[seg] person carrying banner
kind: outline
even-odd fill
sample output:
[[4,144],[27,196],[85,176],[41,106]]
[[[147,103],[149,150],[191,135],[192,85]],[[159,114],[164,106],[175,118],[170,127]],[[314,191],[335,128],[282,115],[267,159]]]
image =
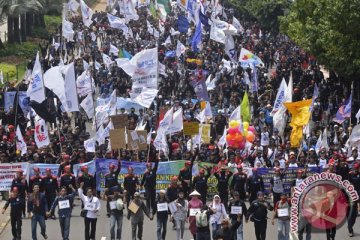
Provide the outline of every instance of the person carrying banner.
[[147,162],[146,165],[147,170],[144,172],[142,180],[140,186],[145,188],[145,191],[146,205],[148,209],[154,209],[156,196],[156,183],[157,171],[159,162],[158,160],[154,162],[156,163],[155,164],[153,169],[152,166],[151,162]]
[[47,201],[44,194],[40,192],[40,186],[36,184],[34,185],[33,186],[33,190],[31,194],[29,195],[28,204],[28,215],[31,220],[32,239],[37,240],[37,223],[39,223],[41,230],[41,234],[46,240],[48,237],[46,234],[46,228],[45,219],[48,208]]
[[99,212],[101,205],[99,199],[95,196],[93,195],[93,191],[94,191],[92,187],[88,187],[86,191],[86,196],[83,194],[84,182],[80,182],[80,186],[78,189],[78,194],[83,203],[85,211],[86,211],[86,216],[84,216],[85,230],[85,240],[94,240],[96,237],[96,233],[97,213]]
[[264,197],[264,193],[262,192],[258,192],[257,196],[257,200],[253,201],[248,209],[246,219],[250,219],[250,221],[254,222],[255,231],[256,239],[259,240],[264,240],[266,239],[267,219],[267,211],[273,209],[270,204],[270,203],[265,200]]
[[58,206],[58,212],[59,220],[61,231],[62,239],[65,240],[69,240],[70,226],[70,220],[72,212],[71,202],[72,203],[76,194],[76,190],[72,185],[68,185],[72,191],[70,194],[67,194],[67,188],[65,187],[61,187],[59,195],[55,200],[52,205],[49,212],[47,212],[47,217],[54,215],[55,208]]
[[275,176],[274,176],[270,179],[271,189],[273,196],[273,200],[274,206],[280,199],[281,195],[284,191],[284,178],[285,174],[281,172],[281,170],[280,168],[276,168],[275,171]]
[[233,191],[235,191],[239,192],[241,201],[242,200],[245,200],[246,196],[246,192],[245,185],[247,181],[247,177],[246,173],[243,172],[243,169],[241,164],[238,164],[237,167],[237,173],[235,173],[233,177],[230,185],[230,189]]
[[[243,216],[246,216],[247,214],[247,208],[244,201],[240,199],[240,195],[236,190],[233,194],[234,199],[230,202],[229,207],[229,216],[231,220],[231,224],[234,225],[236,224],[239,212],[241,211],[241,223],[237,229],[235,235],[235,240],[243,240]],[[241,210],[238,209],[241,208]]]
[[277,202],[274,207],[274,214],[272,220],[272,225],[276,224],[275,223],[275,219],[279,220],[278,221],[278,229],[277,227],[278,233],[278,240],[287,240],[289,239],[290,225],[290,215],[291,203],[291,199],[288,199],[286,193],[282,193],[280,201]]
[[[121,170],[121,161],[119,158],[117,168],[116,168],[115,164],[110,164],[109,167],[109,173],[105,175],[105,196],[111,195],[115,194],[114,193],[112,189],[117,186],[119,186],[118,180],[118,176]],[[109,199],[107,199],[107,206],[106,204],[107,210],[107,216],[110,217],[110,210]]]
[[70,156],[66,154],[65,154],[63,155],[62,156],[62,160],[63,160],[60,164],[58,171],[58,177],[59,177],[66,172],[66,169],[64,169],[68,166],[70,166],[70,172],[73,173],[73,164],[70,160]]
[[139,181],[137,176],[133,173],[134,171],[133,167],[128,166],[128,173],[125,175],[124,180],[124,188],[127,195],[126,196],[126,201],[129,205],[131,199],[134,199],[134,193],[138,191],[139,187]]
[[192,177],[192,170],[193,162],[195,158],[193,158],[192,161],[186,161],[185,164],[184,168],[181,169],[178,176],[178,180],[181,182],[182,188],[185,198],[187,198],[190,190]]
[[[206,166],[205,167],[200,169],[199,172],[199,174],[193,178],[192,184],[192,188],[197,191],[201,195],[201,199],[203,204],[206,204],[207,190],[208,189],[207,182],[209,178],[211,175],[211,168],[210,168]],[[205,175],[205,168],[207,172]]]
[[72,188],[69,186],[76,186],[75,176],[71,173],[71,169],[70,165],[67,165],[66,167],[65,165],[64,172],[65,170],[64,174],[61,175],[60,180],[60,187],[65,187],[67,189],[67,193],[68,195],[72,193]]
[[[48,207],[51,207],[55,199],[58,192],[58,181],[56,176],[51,174],[53,173],[52,172],[50,168],[46,168],[45,173],[46,171],[46,175],[43,177],[43,181],[42,179],[44,189],[45,197],[46,198]],[[55,220],[55,216],[51,216],[54,218]]]
[[154,204],[153,209],[153,214],[157,213],[157,240],[163,240],[166,238],[167,226],[168,217],[169,213],[168,208],[168,201],[166,198],[166,191],[164,190],[160,190],[158,196],[156,200],[156,204]]
[[[136,240],[137,238],[141,240],[142,239],[143,229],[144,217],[144,213],[151,220],[153,220],[153,217],[149,210],[140,198],[140,192],[136,192],[133,194],[134,198],[130,203],[128,206],[128,213],[127,218],[129,221],[131,217],[132,236],[132,240]],[[135,210],[130,207],[132,204],[136,210]]]
[[34,184],[35,185],[38,185],[40,188],[40,192],[42,192],[44,191],[43,180],[42,176],[40,176],[40,169],[38,167],[34,167],[33,169],[34,173],[34,176],[30,177],[29,182],[29,187],[28,189],[29,193],[32,193]]
[[20,198],[18,189],[17,187],[13,187],[9,198],[5,204],[4,208],[2,210],[2,214],[4,214],[6,210],[9,206],[11,206],[10,215],[11,228],[13,239],[14,240],[21,240],[22,224],[22,212],[25,205],[25,199]]
[[23,211],[23,215],[25,218],[25,199],[27,196],[28,189],[28,185],[27,181],[23,175],[23,170],[19,170],[16,172],[16,176],[13,180],[11,186],[11,192],[16,187],[18,191],[18,195],[19,197],[24,203],[22,213]]
[[264,191],[264,182],[262,177],[258,172],[257,168],[252,168],[252,175],[248,177],[247,182],[247,191],[249,199],[249,203],[251,204],[257,197],[257,193],[260,191]]
[[233,173],[227,169],[228,168],[224,166],[220,168],[220,171],[214,173],[214,175],[217,179],[218,180],[217,189],[219,193],[220,196],[222,196],[222,202],[226,208],[228,207],[229,183],[229,181]]

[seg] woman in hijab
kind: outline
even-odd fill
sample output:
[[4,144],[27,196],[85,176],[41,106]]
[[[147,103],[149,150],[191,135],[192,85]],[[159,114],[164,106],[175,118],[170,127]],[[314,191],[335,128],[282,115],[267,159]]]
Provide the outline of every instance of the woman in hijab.
[[195,214],[200,211],[203,205],[202,201],[199,199],[201,195],[200,194],[200,193],[195,190],[189,195],[191,198],[191,200],[189,202],[189,207],[188,205],[189,211],[189,229],[191,233],[193,236],[194,240],[196,240],[196,234],[197,230],[196,223],[196,219]]
[[228,215],[224,206],[222,202],[221,204],[221,200],[219,195],[215,195],[213,199],[213,203],[209,206],[212,210],[215,213],[211,216],[210,221],[210,222],[212,226],[212,235],[214,239],[217,231],[221,226],[222,219],[227,219],[228,217]]

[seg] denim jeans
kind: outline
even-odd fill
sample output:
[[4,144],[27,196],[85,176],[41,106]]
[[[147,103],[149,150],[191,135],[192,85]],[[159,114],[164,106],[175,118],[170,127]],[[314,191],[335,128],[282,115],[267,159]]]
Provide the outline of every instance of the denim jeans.
[[212,223],[211,227],[212,225],[212,238],[215,239],[215,236],[218,229],[220,229],[221,225],[216,223]]
[[[168,217],[164,218],[161,218],[157,217],[157,239],[160,240],[165,240],[166,233],[167,229],[167,223]],[[162,229],[162,234],[161,232]]]
[[45,236],[46,232],[45,217],[42,215],[38,214],[34,214],[31,219],[32,238],[33,240],[37,240],[37,225],[38,221],[41,229],[41,235]]
[[[110,230],[111,240],[117,239],[121,239],[122,230],[123,216],[124,215],[119,215],[111,214],[110,219]],[[115,223],[117,225],[116,236],[115,233]]]
[[289,238],[290,222],[289,220],[284,220],[278,219],[278,240],[288,240]]
[[[233,236],[235,236],[235,240],[243,240],[243,220],[237,229],[236,232],[237,233]],[[233,221],[232,224],[233,225],[237,222],[235,221]]]
[[143,221],[138,221],[140,222],[131,223],[132,231],[132,240],[136,240],[136,232],[137,230],[137,235],[138,239],[142,239],[143,227]]
[[185,224],[185,220],[175,220],[176,224],[177,240],[183,239],[184,231]]
[[59,217],[60,226],[61,230],[61,232],[63,240],[69,240],[70,224],[70,216],[68,217]]

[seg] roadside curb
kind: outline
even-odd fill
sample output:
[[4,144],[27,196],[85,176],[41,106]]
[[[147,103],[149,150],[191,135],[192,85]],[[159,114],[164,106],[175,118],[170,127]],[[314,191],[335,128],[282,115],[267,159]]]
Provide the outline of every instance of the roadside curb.
[[10,216],[6,216],[5,219],[6,220],[3,220],[0,224],[0,237],[7,226],[10,221]]

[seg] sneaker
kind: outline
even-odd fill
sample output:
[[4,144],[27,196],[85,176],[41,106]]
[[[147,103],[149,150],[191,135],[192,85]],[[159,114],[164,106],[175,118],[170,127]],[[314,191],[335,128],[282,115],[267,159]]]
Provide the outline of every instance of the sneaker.
[[44,239],[48,239],[48,237],[45,233],[45,235],[43,235]]
[[352,231],[350,234],[349,232],[349,237],[353,237],[354,235],[354,233]]

